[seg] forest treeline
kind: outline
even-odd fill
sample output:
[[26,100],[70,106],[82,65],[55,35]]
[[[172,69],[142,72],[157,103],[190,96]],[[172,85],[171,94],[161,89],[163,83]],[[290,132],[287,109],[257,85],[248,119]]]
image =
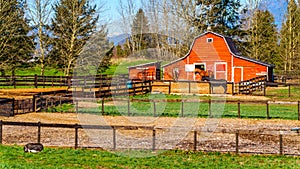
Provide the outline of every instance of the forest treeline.
[[[103,22],[108,17],[103,14],[106,8],[106,3],[94,3],[88,0],[58,0],[54,2],[50,0],[0,0],[0,68],[2,75],[9,70],[13,75],[17,69],[39,65],[42,76],[47,66],[63,70],[65,75],[72,75],[75,66],[85,63],[94,68],[97,73],[102,72],[110,66],[112,57],[127,57],[131,55],[144,58],[158,56],[163,60],[172,59],[184,56],[195,37],[206,31],[210,30],[233,38],[241,54],[248,57],[274,64],[276,73],[289,73],[300,74],[300,27],[299,23],[300,15],[300,0],[289,0],[282,10],[286,11],[282,25],[276,25],[274,15],[266,8],[262,7],[263,0],[247,0],[243,4],[238,0],[143,0],[139,3],[133,0],[119,0],[119,4],[114,15],[118,15],[120,19],[113,23],[115,27],[119,27],[127,39],[122,43],[113,44],[108,41],[108,23]],[[155,48],[155,54],[151,53]]]

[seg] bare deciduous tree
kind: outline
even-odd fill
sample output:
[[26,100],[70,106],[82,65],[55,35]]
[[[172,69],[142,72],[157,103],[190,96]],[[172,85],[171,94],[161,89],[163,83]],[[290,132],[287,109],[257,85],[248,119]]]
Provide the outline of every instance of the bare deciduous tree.
[[33,2],[29,4],[28,9],[30,15],[30,19],[33,24],[33,27],[36,32],[36,40],[38,45],[36,48],[36,57],[40,63],[41,69],[41,75],[43,76],[44,74],[46,62],[46,57],[50,43],[49,38],[47,37],[49,33],[48,25],[51,18],[50,17],[52,12],[51,5],[52,0],[34,0]]

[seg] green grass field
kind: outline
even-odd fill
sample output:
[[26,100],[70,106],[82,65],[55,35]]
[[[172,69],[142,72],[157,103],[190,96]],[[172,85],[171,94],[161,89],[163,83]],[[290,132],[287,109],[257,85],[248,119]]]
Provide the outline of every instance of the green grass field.
[[155,156],[142,158],[134,158],[127,156],[122,156],[109,152],[98,150],[77,149],[79,150],[63,148],[45,148],[43,152],[36,154],[23,152],[23,148],[19,146],[0,146],[0,168],[19,169],[35,169],[39,168],[52,169],[60,169],[74,168],[78,169],[83,168],[122,168],[126,169],[137,168],[210,168],[244,168],[260,168],[264,169],[268,168],[272,169],[279,168],[299,168],[300,162],[300,157],[277,156],[237,155],[215,153],[191,152],[179,151],[173,150],[155,154],[155,153],[148,152]]
[[[158,102],[154,104],[153,102],[130,102],[130,116],[154,116],[154,112],[156,116],[173,117],[183,116],[186,117],[209,117],[209,103],[190,102],[192,103],[186,102],[183,103],[179,102]],[[298,106],[294,104],[292,105],[273,104],[269,104],[269,117],[272,119],[281,119],[298,120]],[[260,119],[267,119],[267,109],[265,103],[259,104],[241,103],[240,106],[241,118]],[[237,103],[227,103],[223,102],[219,103],[212,101],[211,108],[212,115],[215,117],[230,118],[238,118],[238,107]],[[104,106],[104,115],[117,116],[124,115],[128,115],[128,101],[117,102],[116,106],[110,103]],[[50,112],[75,112],[74,106],[70,105],[66,105],[47,110]],[[79,112],[84,113],[101,114],[102,109],[100,102],[98,108],[79,108]]]

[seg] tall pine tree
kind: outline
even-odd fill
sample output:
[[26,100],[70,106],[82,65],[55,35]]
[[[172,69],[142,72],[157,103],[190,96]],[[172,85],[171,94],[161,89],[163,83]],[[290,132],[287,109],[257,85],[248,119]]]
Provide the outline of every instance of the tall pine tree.
[[25,2],[21,0],[1,0],[0,3],[0,63],[0,69],[5,70],[11,70],[13,76],[17,67],[22,66],[28,63],[31,58],[31,54],[33,53],[34,45],[33,38],[27,34],[31,31],[29,26],[28,21],[25,17],[24,9],[25,7]]
[[227,35],[237,35],[241,24],[240,15],[239,10],[240,12],[241,5],[239,0],[212,0],[206,1],[202,0],[198,0],[196,4],[199,8],[200,10],[197,17],[202,19],[196,19],[194,24],[198,25],[198,29],[202,30],[206,30],[209,25],[213,31]]
[[300,57],[298,52],[297,54],[297,50],[299,52],[300,51],[299,47],[300,43],[300,38],[299,40],[300,34],[300,28],[299,21],[300,17],[299,4],[296,3],[295,0],[290,0],[288,4],[288,8],[286,16],[286,21],[283,23],[282,28],[280,34],[280,44],[281,58],[283,63],[281,64],[281,68],[286,72],[290,72],[293,70],[299,70],[299,65],[298,67]]
[[131,47],[133,52],[138,51],[140,51],[146,48],[146,44],[145,40],[146,36],[149,32],[149,26],[148,19],[145,14],[143,10],[144,9],[139,9],[135,16],[131,26]]
[[64,69],[64,75],[70,75],[73,68],[76,60],[80,54],[84,46],[89,39],[96,31],[96,25],[99,17],[96,12],[96,6],[91,6],[88,0],[60,0],[60,2],[56,3],[54,7],[55,9],[55,15],[52,21],[53,41],[54,47],[53,45],[52,55],[57,61]]
[[258,10],[257,11],[256,10],[252,19],[252,26],[249,31],[249,39],[248,52],[247,54],[248,56],[258,60],[264,61],[269,63],[278,64],[278,57],[279,59],[278,52],[278,35],[274,17],[268,10],[264,11]]

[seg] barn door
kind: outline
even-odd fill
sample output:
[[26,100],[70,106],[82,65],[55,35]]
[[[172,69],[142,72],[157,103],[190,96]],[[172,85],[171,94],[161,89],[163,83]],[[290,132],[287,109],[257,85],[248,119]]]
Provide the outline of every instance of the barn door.
[[218,62],[220,63],[215,63],[215,79],[222,79],[227,80],[227,63],[225,62]]
[[243,81],[243,68],[241,67],[234,67],[234,82],[239,82]]

